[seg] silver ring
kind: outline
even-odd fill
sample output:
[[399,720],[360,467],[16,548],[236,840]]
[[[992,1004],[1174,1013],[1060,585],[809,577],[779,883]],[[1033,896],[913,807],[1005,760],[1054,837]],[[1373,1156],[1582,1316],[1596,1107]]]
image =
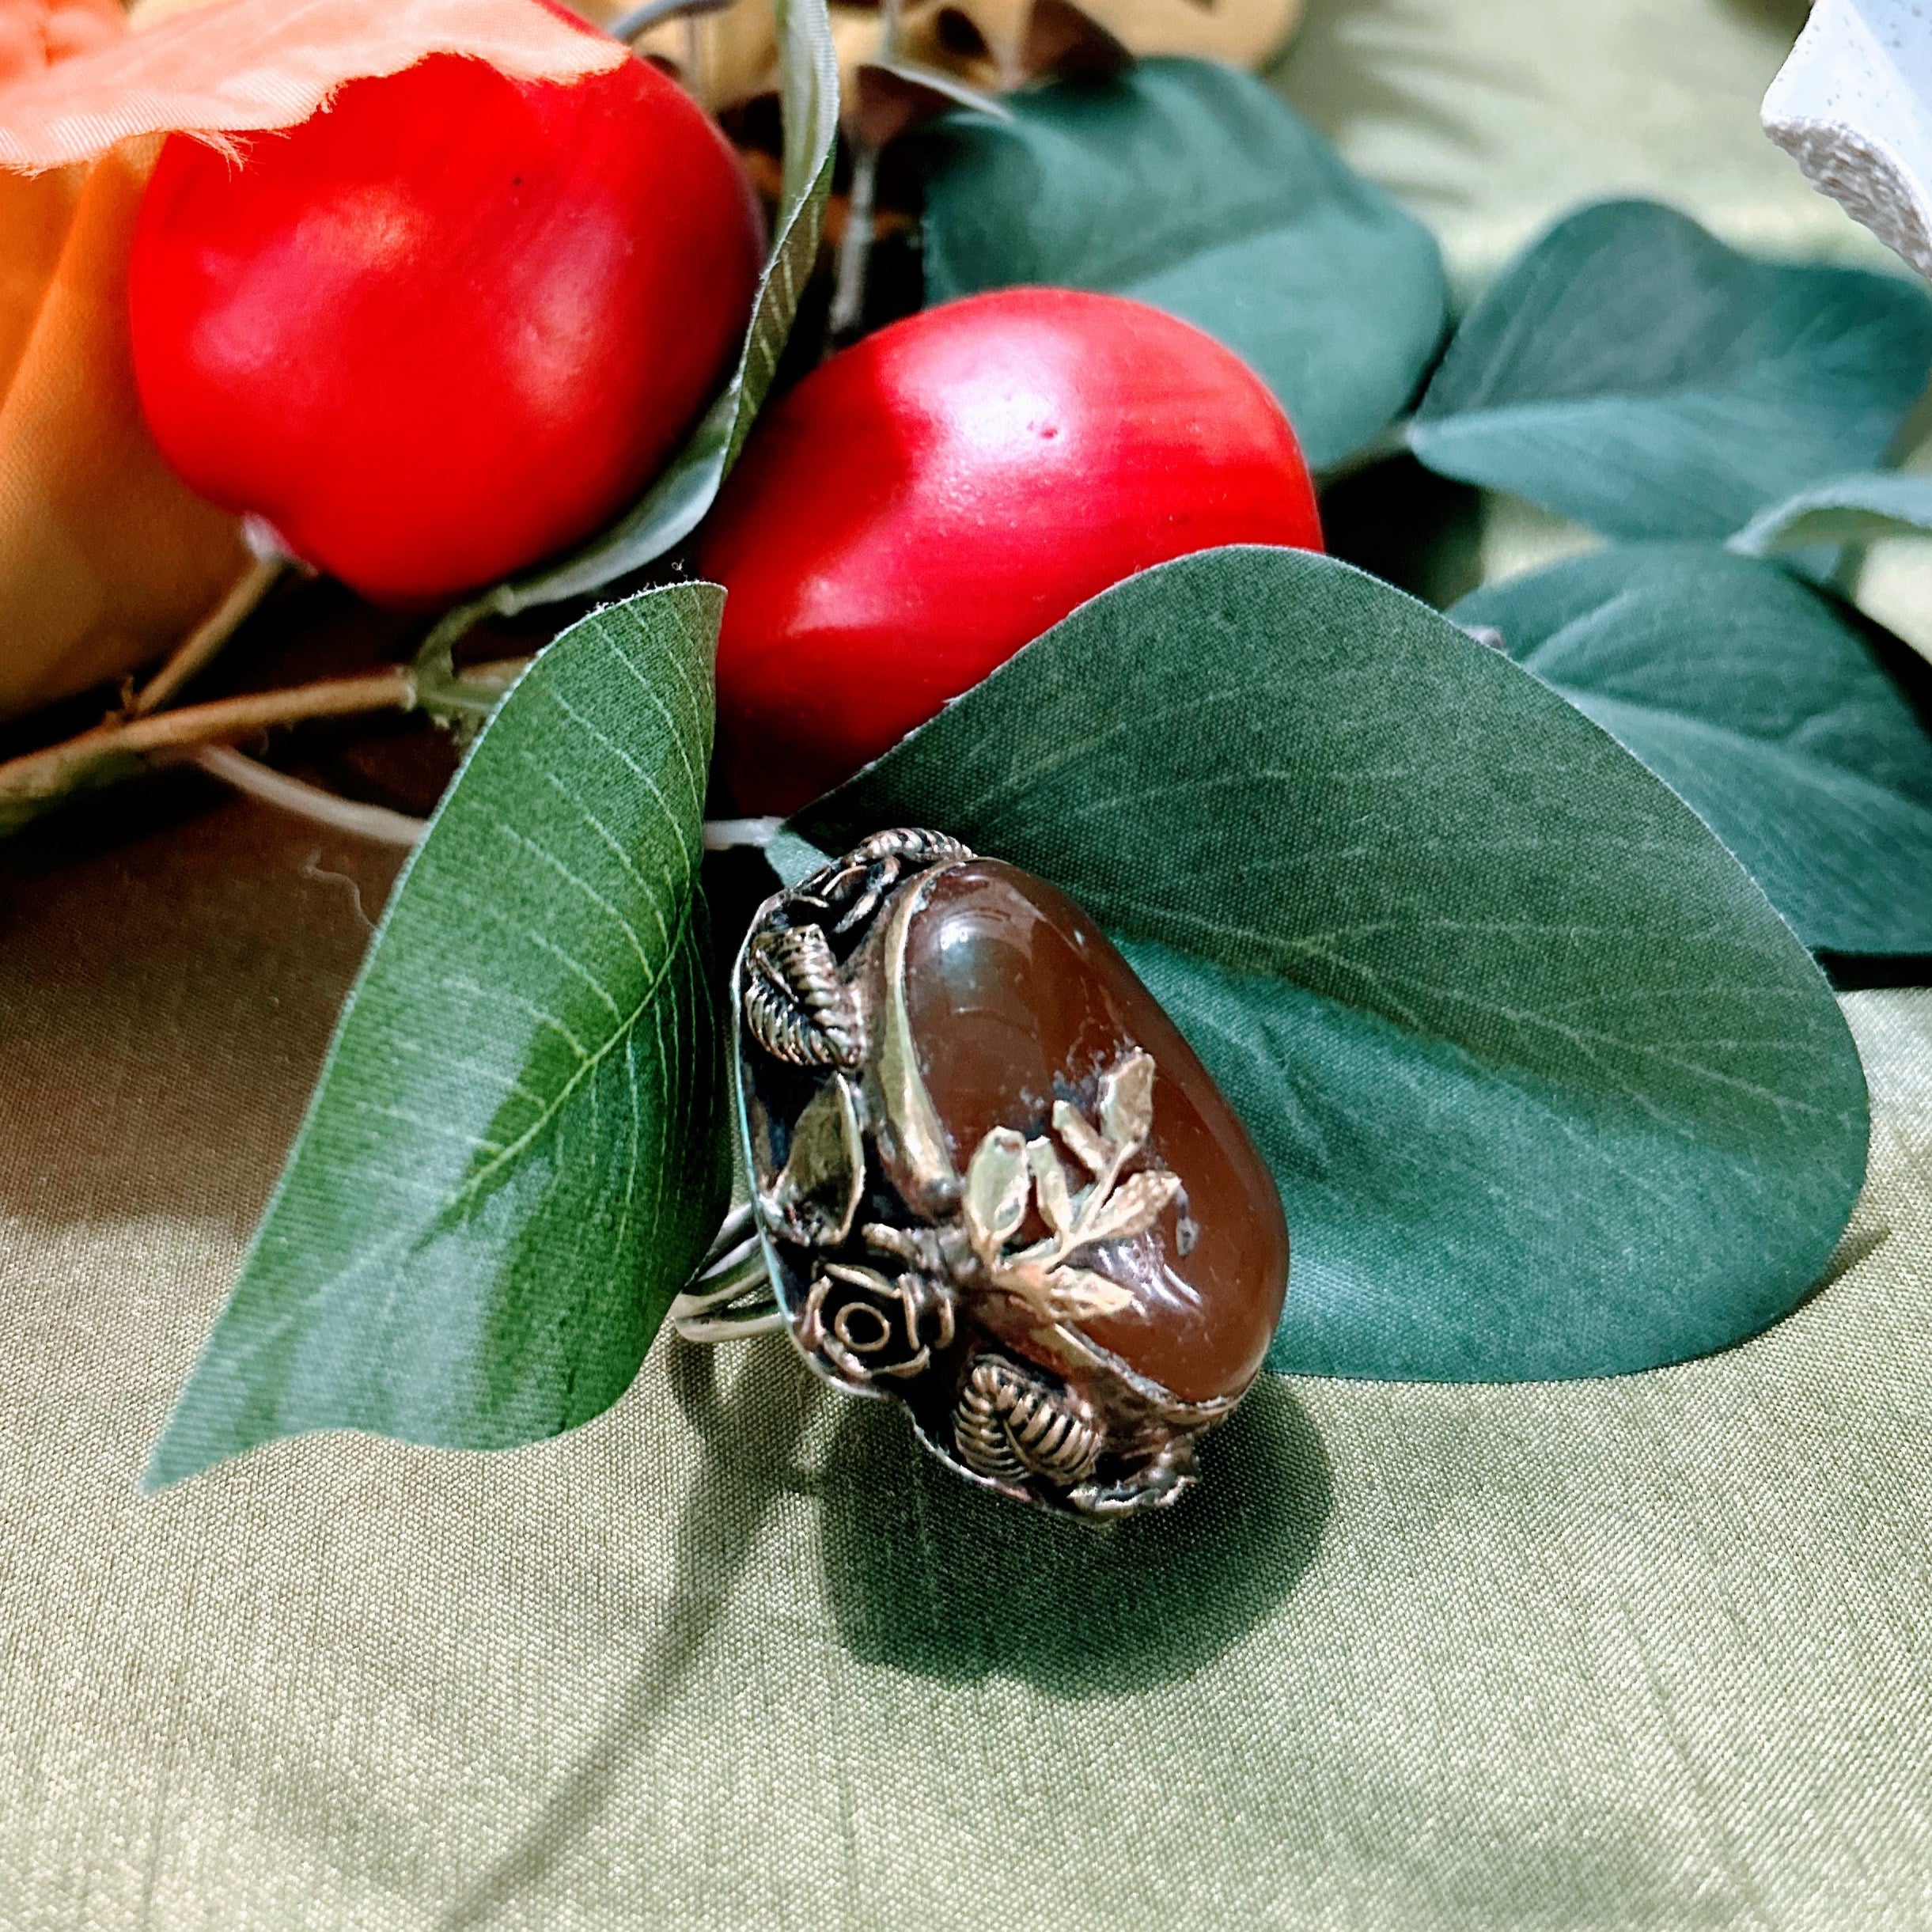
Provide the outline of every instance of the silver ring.
[[1236,1116],[1165,1014],[1099,928],[1053,888],[934,832],[883,831],[760,907],[739,953],[732,983],[739,1128],[753,1197],[730,1215],[669,1317],[683,1340],[707,1344],[784,1330],[818,1374],[845,1391],[899,1401],[927,1449],[967,1480],[1006,1497],[1086,1517],[1114,1517],[1172,1503],[1194,1479],[1198,1439],[1230,1412],[1256,1375],[1285,1296],[1289,1248],[1278,1191]]

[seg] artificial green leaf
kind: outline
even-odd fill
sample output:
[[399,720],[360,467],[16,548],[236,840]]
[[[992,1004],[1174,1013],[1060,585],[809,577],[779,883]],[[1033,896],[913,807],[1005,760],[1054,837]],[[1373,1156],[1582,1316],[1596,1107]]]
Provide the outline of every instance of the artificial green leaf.
[[989,289],[1032,282],[1103,290],[1139,298],[1198,325],[1244,356],[1282,400],[1313,467],[1329,468],[1367,442],[1407,404],[1439,342],[1445,310],[1442,267],[1434,237],[1380,189],[1354,173],[1329,145],[1260,81],[1215,63],[1155,59],[1104,83],[1067,81],[1011,97],[1010,121],[953,114],[921,134],[914,148],[926,184],[924,237],[926,297],[932,303]]
[[834,851],[881,825],[930,824],[1036,871],[1070,892],[1113,932],[1244,1116],[1282,1187],[1295,1256],[1274,1364],[1286,1370],[1458,1380],[1573,1376],[1638,1369],[1723,1346],[1776,1320],[1814,1283],[1847,1218],[1864,1169],[1867,1111],[1856,1049],[1823,977],[1744,871],[1682,801],[1555,692],[1423,606],[1335,559],[1277,548],[1209,551],[1143,573],[1089,602],[800,820],[801,835]]
[[1758,262],[1731,250],[1685,216],[1654,203],[1631,201],[1592,206],[1561,221],[1501,275],[1460,327],[1407,433],[1415,455],[1439,473],[1516,494],[1612,536],[1638,538],[1727,537],[1763,507],[1818,480],[1880,462],[1932,368],[1932,297],[1906,280],[1858,269]]
[[1728,547],[1745,555],[1762,556],[1819,545],[1864,544],[1901,535],[1932,535],[1932,474],[1877,471],[1837,477],[1807,488],[1763,510],[1729,540]]
[[953,107],[1003,121],[1011,119],[1010,109],[997,95],[989,94],[945,71],[912,61],[880,59],[861,63],[855,70],[854,92],[858,98],[847,105],[857,123],[860,138],[881,147],[924,118]]
[[583,619],[536,660],[484,730],[397,888],[336,1032],[305,1124],[229,1299],[150,1465],[149,1484],[167,1484],[276,1436],[343,1426],[451,1446],[499,1447],[555,1434],[600,1413],[627,1387],[666,1307],[714,1233],[728,1184],[719,1029],[712,1006],[698,873],[711,725],[710,665],[722,593],[707,585],[653,590]]
[[[778,30],[783,145],[782,190],[772,246],[760,282],[747,336],[734,372],[680,453],[638,503],[605,532],[572,555],[502,586],[483,601],[476,615],[509,616],[527,608],[593,593],[669,551],[698,525],[740,452],[768,391],[817,253],[832,180],[839,120],[839,73],[825,0],[774,0]],[[612,354],[627,354],[626,345],[613,343]]]
[[831,856],[805,842],[788,826],[782,826],[763,850],[766,862],[782,886],[788,888],[797,885],[828,863]]
[[1708,544],[1612,546],[1476,592],[1454,607],[1453,619],[1499,633],[1507,652],[1593,718],[1687,801],[1744,865],[1805,944],[1818,950],[1866,954],[1932,953],[1932,735],[1885,659],[1902,665],[1908,654],[1856,612],[1772,563]]

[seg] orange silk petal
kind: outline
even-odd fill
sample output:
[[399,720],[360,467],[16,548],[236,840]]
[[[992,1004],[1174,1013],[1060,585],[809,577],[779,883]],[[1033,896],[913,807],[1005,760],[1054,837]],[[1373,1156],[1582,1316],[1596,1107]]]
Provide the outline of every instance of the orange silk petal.
[[5,396],[25,350],[59,262],[86,171],[75,167],[28,180],[0,173],[0,399]]
[[399,72],[433,51],[468,52],[519,78],[566,80],[613,66],[627,56],[620,44],[578,27],[536,0],[212,0],[212,4],[157,20],[151,27],[13,82],[0,93],[0,167],[32,172],[95,158],[128,137],[180,130],[210,135],[291,126],[309,117],[344,80]]
[[0,299],[0,717],[10,717],[119,676],[165,653],[218,604],[249,562],[235,519],[191,494],[165,467],[139,415],[127,339],[125,271],[129,237],[146,168],[116,153],[89,170],[68,169],[27,180],[0,176],[0,263],[25,267],[16,252],[44,252],[50,233],[64,229],[52,271],[9,359],[6,331],[25,305]]
[[116,0],[9,0],[0,6],[0,83],[119,40],[124,24]]

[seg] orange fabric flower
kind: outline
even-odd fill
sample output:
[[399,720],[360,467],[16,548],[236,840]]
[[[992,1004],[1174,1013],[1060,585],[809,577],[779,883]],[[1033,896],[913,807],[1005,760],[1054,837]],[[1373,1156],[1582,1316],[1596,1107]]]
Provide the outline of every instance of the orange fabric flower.
[[124,24],[119,7],[112,0],[8,0],[0,6],[0,84],[46,67],[66,58],[90,51],[121,37]]
[[0,719],[116,678],[164,655],[220,603],[249,563],[236,520],[189,493],[167,469],[141,421],[127,341],[125,273],[131,223],[161,132],[184,128],[211,137],[300,122],[345,79],[397,71],[434,51],[470,51],[524,78],[571,78],[625,58],[617,44],[580,30],[536,0],[214,0],[191,11],[169,10],[148,30],[129,33],[112,0],[0,0]]
[[[184,129],[209,134],[289,127],[308,118],[345,79],[397,72],[434,51],[468,52],[521,79],[569,80],[618,65],[626,50],[539,0],[211,0],[189,10],[153,9],[153,25],[17,84],[0,98],[0,167],[31,171],[94,157],[119,142],[141,134]],[[36,13],[44,0],[26,0]]]

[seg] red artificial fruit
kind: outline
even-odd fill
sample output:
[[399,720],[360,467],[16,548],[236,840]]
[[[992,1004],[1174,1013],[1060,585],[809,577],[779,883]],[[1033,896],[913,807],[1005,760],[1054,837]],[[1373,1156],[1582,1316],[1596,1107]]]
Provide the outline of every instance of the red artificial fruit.
[[436,55],[399,74],[346,85],[328,108],[286,133],[252,137],[239,166],[191,138],[169,137],[142,199],[128,271],[133,358],[142,407],[157,445],[185,483],[218,505],[265,521],[288,550],[376,600],[411,606],[445,601],[585,538],[638,495],[673,453],[727,370],[748,320],[762,255],[761,216],[735,154],[704,113],[661,71],[635,59],[569,84],[519,82],[476,59]]
[[1314,489],[1289,422],[1270,392],[1236,355],[1191,324],[1122,297],[1021,287],[949,302],[886,328],[823,365],[765,414],[699,537],[699,570],[728,589],[718,659],[719,759],[739,809],[787,813],[850,775],[1087,599],[1140,569],[1206,547],[1240,543],[1321,548]]

